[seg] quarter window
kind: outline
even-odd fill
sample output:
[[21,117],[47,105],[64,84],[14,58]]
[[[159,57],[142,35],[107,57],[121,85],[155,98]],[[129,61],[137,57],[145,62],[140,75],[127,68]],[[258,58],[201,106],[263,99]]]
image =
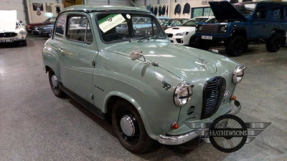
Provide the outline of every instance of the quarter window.
[[62,14],[62,15],[58,17],[56,25],[56,30],[55,35],[59,37],[63,37],[65,29],[66,19],[66,15]]
[[282,8],[273,8],[275,9],[271,9],[271,13],[270,20],[277,21],[284,20],[284,9]]
[[93,41],[93,37],[89,22],[86,16],[69,16],[68,18],[68,22],[67,33],[66,35],[67,39],[74,40],[78,41],[91,43]]

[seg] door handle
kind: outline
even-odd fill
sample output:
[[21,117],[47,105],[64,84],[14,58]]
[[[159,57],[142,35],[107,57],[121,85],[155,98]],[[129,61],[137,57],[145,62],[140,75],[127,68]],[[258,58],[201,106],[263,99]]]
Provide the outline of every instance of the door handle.
[[62,55],[66,55],[64,53],[64,49],[63,48],[59,48],[60,51]]

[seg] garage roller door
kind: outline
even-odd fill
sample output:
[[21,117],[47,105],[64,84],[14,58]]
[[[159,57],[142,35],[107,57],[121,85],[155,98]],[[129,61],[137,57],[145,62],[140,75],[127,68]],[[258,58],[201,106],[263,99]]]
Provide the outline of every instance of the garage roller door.
[[17,10],[17,16],[18,20],[22,21],[25,25],[26,23],[26,18],[24,8],[23,0],[0,0],[0,10]]

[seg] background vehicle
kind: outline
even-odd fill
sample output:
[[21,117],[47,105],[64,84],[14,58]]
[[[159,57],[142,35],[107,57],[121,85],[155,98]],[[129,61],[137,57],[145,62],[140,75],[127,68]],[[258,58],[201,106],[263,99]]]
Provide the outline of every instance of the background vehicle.
[[50,24],[46,25],[42,25],[36,26],[32,32],[32,34],[45,36],[49,36],[51,33],[54,27],[54,24]]
[[184,23],[178,26],[172,27],[165,30],[165,32],[171,41],[171,42],[175,44],[188,45],[191,43],[192,43],[191,38],[195,33],[197,23],[193,20],[189,20]]
[[25,27],[18,19],[17,21],[17,11],[15,10],[0,10],[0,23],[1,21],[0,28],[0,43],[17,43],[21,46],[27,46],[26,36],[26,32]]
[[32,33],[32,32],[36,26],[44,25],[53,24],[55,23],[56,17],[51,17],[53,18],[48,18],[48,19],[41,23],[32,23],[27,25],[27,31],[28,33]]
[[180,25],[190,19],[171,19],[167,21],[161,25],[164,30],[168,29],[167,28]]
[[157,17],[158,20],[161,25],[165,24],[169,19],[170,21],[170,17]]
[[231,56],[239,56],[247,49],[250,42],[257,42],[266,43],[266,49],[270,52],[276,52],[284,45],[286,41],[287,21],[286,22],[287,15],[285,14],[287,9],[287,2],[253,2],[239,3],[232,5],[228,2],[223,2],[209,2],[215,16],[218,22],[219,23],[209,24],[202,23],[197,26],[197,30],[195,36],[197,41],[196,46],[203,49],[207,49],[213,44],[220,44],[222,41],[226,48],[226,53]]

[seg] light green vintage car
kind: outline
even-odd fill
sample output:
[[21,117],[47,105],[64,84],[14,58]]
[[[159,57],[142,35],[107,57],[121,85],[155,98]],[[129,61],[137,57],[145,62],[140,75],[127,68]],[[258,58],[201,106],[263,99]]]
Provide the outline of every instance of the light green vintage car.
[[[240,104],[233,95],[236,86],[243,78],[245,67],[224,56],[188,47],[174,45],[168,39],[157,20],[148,10],[132,7],[113,7],[73,6],[65,9],[57,18],[52,36],[45,44],[43,50],[43,60],[46,72],[48,72],[50,84],[53,92],[57,97],[62,97],[66,94],[73,98],[103,119],[111,119],[114,131],[120,142],[125,148],[135,153],[142,153],[149,150],[155,140],[165,145],[178,145],[189,141],[197,137],[196,133],[185,124],[192,122],[211,122],[220,115],[238,113],[241,108]],[[139,18],[144,18],[143,24],[133,22]]]

